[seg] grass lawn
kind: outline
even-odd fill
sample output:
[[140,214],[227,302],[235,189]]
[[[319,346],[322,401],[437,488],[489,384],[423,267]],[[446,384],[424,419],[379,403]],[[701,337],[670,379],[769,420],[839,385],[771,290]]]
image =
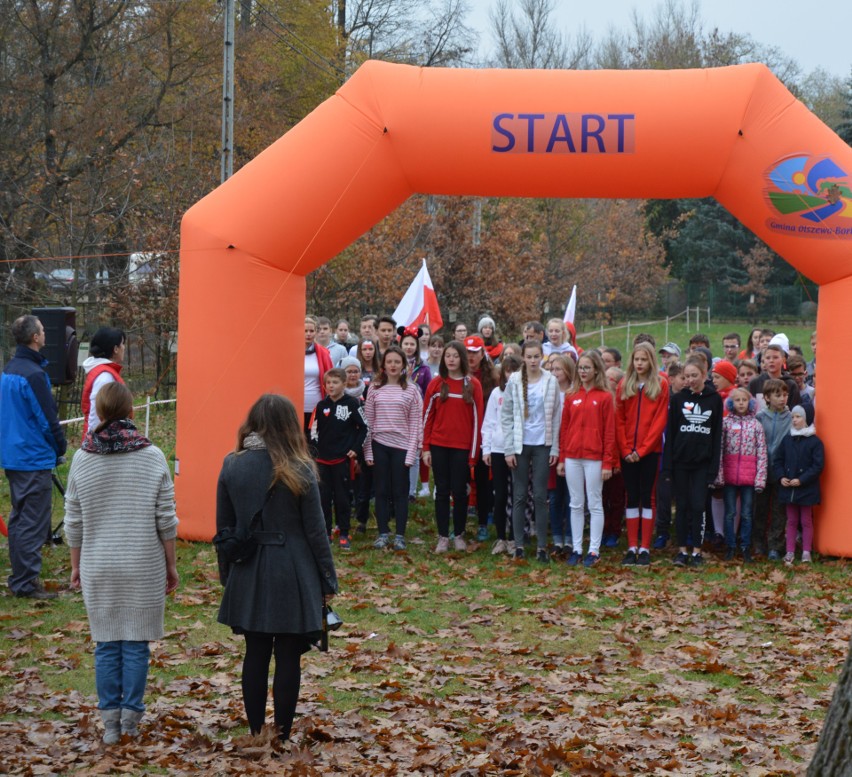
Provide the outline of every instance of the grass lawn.
[[[706,324],[705,312],[702,312],[700,325],[696,326],[693,318],[688,330],[684,317],[670,321],[667,328],[665,321],[645,325],[641,323],[652,319],[638,319],[630,324],[629,335],[626,322],[618,322],[619,329],[605,328],[603,340],[606,346],[616,347],[626,355],[632,346],[633,337],[640,332],[652,334],[656,340],[658,349],[670,341],[678,344],[684,353],[687,349],[690,337],[698,331],[709,336],[713,356],[723,356],[722,345],[723,336],[732,332],[739,332],[744,347],[752,326],[751,322],[726,322]],[[810,337],[815,328],[815,323],[793,326],[785,324],[772,324],[764,325],[788,336],[790,343],[802,347],[806,360],[813,359],[813,354],[810,345]],[[601,344],[600,331],[581,322],[578,331],[578,344],[584,348],[597,347]]]
[[[408,553],[377,552],[370,547],[372,536],[356,535],[351,553],[335,552],[343,591],[335,603],[346,624],[331,636],[331,652],[305,657],[302,696],[290,753],[276,753],[266,738],[247,738],[238,686],[243,641],[215,622],[220,590],[211,546],[180,542],[181,587],[167,606],[167,638],[154,645],[143,739],[107,750],[100,745],[93,680],[93,651],[81,595],[65,591],[55,603],[0,598],[0,773],[11,774],[119,772],[147,774],[244,773],[289,767],[302,774],[643,774],[800,773],[808,761],[847,648],[851,598],[846,561],[819,562],[810,567],[711,563],[700,573],[672,568],[669,553],[657,552],[649,570],[620,567],[621,550],[606,552],[599,567],[587,570],[494,558],[485,545],[466,553],[435,557],[431,502],[414,508]],[[70,571],[66,546],[45,548],[45,580],[63,590]]]

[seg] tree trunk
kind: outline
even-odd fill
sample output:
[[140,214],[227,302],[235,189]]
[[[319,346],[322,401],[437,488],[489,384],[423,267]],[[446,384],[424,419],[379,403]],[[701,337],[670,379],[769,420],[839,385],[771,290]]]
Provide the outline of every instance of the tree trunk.
[[850,650],[834,693],[814,755],[807,772],[808,777],[848,777],[852,772],[852,641],[850,641]]

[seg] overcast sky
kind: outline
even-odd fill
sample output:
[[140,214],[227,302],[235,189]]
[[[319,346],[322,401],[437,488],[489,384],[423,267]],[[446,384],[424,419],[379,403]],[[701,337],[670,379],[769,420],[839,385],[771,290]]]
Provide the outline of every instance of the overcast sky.
[[[722,32],[747,33],[759,43],[776,46],[797,61],[806,74],[819,67],[846,80],[852,73],[852,4],[847,0],[832,2],[804,2],[800,0],[706,0],[699,5],[706,33],[716,27]],[[554,17],[563,33],[572,34],[584,25],[595,41],[602,40],[611,26],[619,30],[628,30],[632,10],[636,8],[647,21],[660,3],[649,0],[594,0],[583,2],[576,0],[554,0]],[[496,0],[470,0],[472,10],[468,23],[481,33],[481,54],[493,51],[489,13],[496,4]]]

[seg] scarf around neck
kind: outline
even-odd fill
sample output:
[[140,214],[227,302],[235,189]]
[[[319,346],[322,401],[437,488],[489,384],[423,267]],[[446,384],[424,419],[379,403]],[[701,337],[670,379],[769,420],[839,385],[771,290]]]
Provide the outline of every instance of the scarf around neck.
[[105,454],[131,452],[152,445],[152,442],[138,431],[133,423],[128,418],[112,422],[98,432],[90,431],[83,442],[81,449],[89,453],[105,455]]

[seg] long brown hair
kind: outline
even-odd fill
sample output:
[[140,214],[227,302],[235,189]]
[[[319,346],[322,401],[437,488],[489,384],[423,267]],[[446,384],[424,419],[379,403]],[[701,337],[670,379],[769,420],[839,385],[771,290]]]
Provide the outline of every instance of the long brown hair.
[[384,368],[386,359],[389,354],[398,354],[402,360],[402,371],[400,375],[398,385],[404,391],[407,387],[406,369],[408,363],[406,355],[398,345],[390,345],[382,355],[381,364],[381,368],[378,379],[375,384],[377,389],[387,385],[387,376]]
[[445,363],[445,358],[447,350],[451,348],[459,355],[460,363],[460,370],[462,374],[463,387],[462,396],[463,401],[469,404],[473,403],[472,389],[470,383],[470,368],[467,356],[467,352],[463,344],[457,340],[453,340],[446,345],[439,364],[439,375],[443,380],[440,391],[439,397],[442,403],[447,401],[449,397],[449,372]]
[[316,472],[315,465],[308,452],[305,436],[294,405],[287,397],[275,394],[264,394],[252,406],[245,421],[238,430],[236,452],[245,451],[245,439],[252,432],[256,433],[263,439],[272,462],[273,478],[270,487],[280,481],[287,489],[296,494],[306,493]]
[[[377,342],[374,338],[364,338],[357,344],[356,355],[360,363],[362,371],[367,371],[374,375],[378,374],[380,370],[379,355],[379,348]],[[362,347],[365,341],[369,341],[373,345],[374,351],[372,361],[365,363]]]

